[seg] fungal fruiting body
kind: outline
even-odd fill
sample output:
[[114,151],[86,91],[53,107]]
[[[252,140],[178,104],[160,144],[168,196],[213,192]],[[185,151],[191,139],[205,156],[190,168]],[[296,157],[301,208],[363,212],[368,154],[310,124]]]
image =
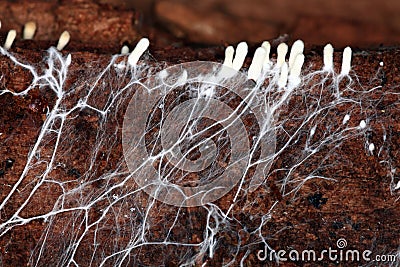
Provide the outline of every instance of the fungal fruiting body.
[[398,182],[394,189],[396,190],[400,189],[400,181],[398,181]]
[[263,47],[259,47],[255,52],[253,59],[248,71],[248,78],[253,80],[256,81],[258,80],[262,71],[265,57],[266,56],[266,52],[264,48]]
[[133,67],[134,65],[135,67],[139,59],[146,50],[148,49],[149,45],[149,40],[146,38],[142,38],[137,44],[136,46],[130,54],[128,58],[128,64]]
[[346,47],[344,50],[343,55],[341,71],[340,75],[348,75],[350,71],[351,67],[352,51],[350,47]]
[[290,54],[289,59],[289,69],[293,69],[292,68],[295,62],[297,56],[301,54],[303,54],[304,48],[304,42],[301,40],[297,40],[297,41],[293,43]]
[[[288,61],[286,61],[286,56],[288,52],[288,45],[285,43],[280,43],[277,48],[277,57],[275,67],[278,71],[279,75],[277,84],[281,88],[285,87],[289,81],[289,86],[294,87],[298,86],[301,82],[301,70],[305,60],[304,53],[304,41],[298,40],[292,44]],[[267,41],[264,41],[261,46],[257,48],[248,71],[248,78],[257,81],[260,77],[261,73],[270,69],[273,63],[270,59],[271,44]],[[246,42],[240,42],[235,50],[232,46],[228,46],[225,51],[225,57],[223,65],[238,71],[242,68],[248,52],[248,47]],[[130,54],[128,46],[124,45],[119,52],[123,55],[129,54],[128,60],[129,66],[135,66],[141,56],[149,48],[149,40],[146,38],[142,38]],[[340,76],[349,75],[351,65],[352,51],[350,47],[346,47],[343,52],[343,56]],[[324,71],[333,71],[333,48],[331,44],[327,44],[324,48],[323,55]],[[25,24],[23,35],[23,39],[32,39],[36,31],[36,25],[33,21]],[[60,52],[70,42],[70,35],[68,31],[64,31],[60,36],[56,47]],[[16,30],[9,30],[4,46],[5,49],[10,49],[16,36]]]
[[248,51],[248,46],[246,42],[240,42],[237,47],[235,52],[235,56],[233,60],[232,67],[234,70],[239,71],[243,65],[244,62],[246,58]]
[[66,66],[69,66],[70,65],[72,61],[72,57],[71,54],[68,54],[67,58],[66,59],[66,63],[65,61]]
[[129,50],[128,46],[124,45],[121,49],[121,52],[119,52],[123,55],[125,55],[129,54]]
[[281,68],[279,80],[278,79],[278,84],[279,88],[282,88],[286,86],[288,78],[288,64],[285,62],[283,62]]
[[282,43],[278,45],[277,50],[277,60],[276,67],[279,68],[280,68],[285,61],[286,53],[287,55],[288,48],[287,44],[283,43]]
[[295,87],[299,85],[301,81],[300,75],[301,73],[301,69],[304,63],[305,58],[303,54],[298,54],[296,57],[292,67],[289,72],[290,73],[289,77],[289,81],[291,85],[291,86]]
[[225,50],[225,58],[223,64],[224,66],[232,68],[233,62],[234,53],[235,53],[233,46],[228,46]]
[[[279,75],[278,80],[278,85],[280,88],[284,87],[289,83],[291,87],[298,86],[301,82],[300,76],[302,67],[305,59],[304,54],[304,42],[301,40],[297,40],[292,45],[288,61],[286,61],[286,56],[288,52],[288,45],[285,43],[280,43],[277,48],[277,57],[275,67],[278,71]],[[264,41],[260,47],[256,51],[248,71],[248,78],[257,81],[263,71],[269,70],[273,64],[270,58],[271,45],[268,41]],[[231,46],[228,46],[225,51],[225,57],[223,65],[238,71],[242,68],[248,52],[248,47],[246,42],[241,42],[237,45],[236,50]],[[142,38],[130,54],[128,46],[124,45],[119,52],[123,55],[129,54],[128,60],[129,66],[135,66],[141,56],[149,48],[149,40],[146,38]],[[324,48],[323,55],[323,71],[333,71],[333,55],[334,51],[331,44],[327,44]],[[352,51],[350,47],[346,47],[343,52],[343,56],[340,75],[349,75],[351,67]],[[28,40],[34,37],[36,30],[36,22],[27,22],[24,27],[23,34],[23,38]],[[70,35],[68,31],[64,31],[60,36],[56,47],[60,52],[70,42]],[[9,30],[3,49],[10,49],[16,37],[16,30]],[[382,61],[379,66],[384,66]],[[348,121],[344,119],[343,124]]]
[[57,43],[56,49],[59,51],[63,50],[68,43],[69,43],[70,39],[70,35],[68,31],[64,31],[60,36],[59,40],[58,41],[58,45]]
[[36,31],[36,23],[31,21],[32,22],[27,22],[24,26],[23,35],[23,39],[28,40],[33,39],[34,36]]
[[348,114],[346,114],[343,119],[342,123],[343,125],[347,123],[350,119],[350,115]]
[[11,48],[12,45],[16,37],[16,30],[10,30],[7,35],[6,40],[4,45],[4,49],[8,49]]
[[365,120],[361,120],[359,126],[361,129],[365,129],[366,128],[366,124]]
[[324,65],[323,70],[326,71],[333,71],[333,56],[334,50],[332,45],[331,44],[327,44],[324,48],[323,53],[323,59]]
[[[304,42],[301,40],[297,40],[291,48],[289,58],[287,61],[286,56],[288,52],[288,45],[285,43],[280,43],[277,48],[277,57],[275,65],[273,63],[270,59],[270,54],[271,46],[268,41],[264,41],[260,47],[256,49],[253,59],[248,71],[248,78],[252,80],[257,81],[260,77],[262,72],[270,70],[273,65],[278,74],[277,80],[277,84],[280,89],[287,86],[291,89],[301,84],[301,72],[305,61],[304,50]],[[232,46],[228,46],[225,50],[224,66],[230,67],[237,71],[241,68],[246,57],[248,49],[246,42],[240,42],[235,50]],[[324,48],[323,55],[323,71],[333,72],[333,56],[334,50],[331,44],[327,44]],[[351,62],[352,52],[350,47],[346,47],[343,53],[342,67],[340,75],[349,75],[351,67]],[[347,114],[343,121],[343,124],[347,123],[348,117]]]
[[372,143],[370,143],[368,147],[368,149],[371,153],[372,154],[375,149],[375,145]]
[[268,41],[264,41],[261,46],[266,52],[266,53],[263,65],[263,69],[266,70],[270,69],[272,62],[271,64],[270,58],[270,54],[271,46],[269,42]]

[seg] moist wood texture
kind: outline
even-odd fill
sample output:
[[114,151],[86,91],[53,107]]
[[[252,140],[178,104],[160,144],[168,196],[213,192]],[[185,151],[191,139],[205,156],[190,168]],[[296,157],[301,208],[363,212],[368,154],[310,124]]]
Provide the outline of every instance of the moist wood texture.
[[[400,120],[399,75],[400,49],[393,48],[370,51],[358,51],[353,58],[352,68],[358,80],[353,89],[363,92],[380,85],[362,105],[362,112],[353,113],[351,121],[355,126],[368,116],[370,130],[365,135],[346,140],[326,161],[330,163],[323,175],[332,178],[337,181],[310,180],[294,195],[283,196],[279,190],[284,173],[272,172],[266,183],[253,193],[240,196],[239,201],[231,216],[237,218],[226,231],[222,231],[216,253],[211,260],[205,253],[196,263],[199,267],[206,262],[211,266],[219,266],[232,259],[232,253],[238,253],[236,259],[246,256],[245,266],[264,266],[268,264],[257,259],[257,251],[264,248],[263,244],[255,242],[253,233],[274,202],[278,201],[270,220],[260,231],[271,246],[284,249],[295,248],[299,251],[309,249],[321,251],[329,246],[335,247],[337,239],[344,237],[351,248],[361,251],[368,249],[378,253],[392,253],[398,249],[400,237],[398,192],[390,190],[392,182],[388,165],[382,159],[390,159],[390,168],[397,170],[395,179],[400,168]],[[77,20],[82,16],[85,21],[89,22],[84,9],[67,8],[64,3],[57,5],[46,3],[31,4],[31,10],[46,10],[42,15],[26,12],[21,4],[2,3],[3,9],[13,13],[8,24],[19,27],[28,19],[40,22],[38,36],[42,37],[43,41],[17,41],[11,51],[27,62],[40,62],[46,55],[45,49],[53,44],[63,24],[71,25],[71,30],[83,43],[72,41],[63,53],[71,53],[73,61],[70,67],[67,84],[72,84],[88,73],[97,73],[108,64],[112,53],[118,52],[119,44],[126,36],[133,40],[137,33],[131,24],[133,13],[119,15],[105,7],[97,7],[97,16],[114,18],[118,25],[128,25],[116,30],[113,25],[101,22],[107,31],[94,35],[93,25]],[[14,97],[10,94],[0,95],[0,202],[4,199],[22,172],[27,160],[27,156],[35,141],[45,118],[47,107],[54,105],[55,97],[47,91],[34,89],[26,97]],[[33,248],[37,245],[48,222],[34,220],[28,224],[16,227],[0,238],[0,266],[26,266]],[[195,48],[191,47],[176,48],[172,47],[161,48],[151,46],[149,65],[162,63],[168,66],[177,63],[198,60],[222,61],[224,47]],[[133,266],[156,265],[175,266],[180,263],[179,248],[171,246],[150,246],[137,249]],[[201,208],[187,208],[180,216],[173,234],[178,238],[184,232],[192,242],[201,242],[207,215]],[[18,92],[23,90],[31,83],[32,77],[29,72],[12,64],[8,58],[0,57],[1,88]],[[29,214],[39,214],[50,211],[60,192],[43,190],[35,196],[33,209]],[[152,215],[155,222],[160,222],[154,226],[154,238],[163,237],[165,225],[161,222],[175,220],[177,209],[161,205],[164,209]],[[322,68],[321,47],[309,47],[306,53],[306,65],[309,71]],[[303,147],[294,145],[289,152],[281,155],[273,163],[271,170],[281,169],[292,162],[292,156],[301,153]],[[47,255],[47,266],[52,266],[59,252],[57,244],[62,244],[64,237],[61,228],[50,241],[54,244],[54,255]],[[302,96],[292,98],[286,111],[279,115],[303,113]],[[17,197],[1,211],[0,221],[4,222],[10,217],[22,201]],[[318,155],[296,172],[299,177],[317,167],[321,159]],[[331,115],[331,121],[342,121],[348,111],[344,105]],[[369,154],[365,146],[366,140],[384,149],[381,153]],[[79,161],[71,161],[70,169],[59,173],[64,176],[77,174],[72,169],[79,169]],[[233,195],[229,194],[217,202],[222,209],[228,208]],[[349,263],[322,262],[322,266],[358,266],[355,262]],[[95,120],[90,116],[83,116],[80,122],[84,129]],[[315,263],[291,262],[279,266],[315,266]],[[90,263],[83,249],[80,256],[82,267]],[[115,37],[118,42],[103,45],[111,36]],[[61,15],[70,14],[61,19],[59,15],[51,15],[54,7]],[[278,148],[285,141],[284,137],[277,136]],[[26,184],[34,181],[35,176],[28,176]],[[327,99],[332,95],[326,91],[321,97]],[[334,62],[339,62],[341,54],[337,52]],[[118,158],[111,158],[109,164],[113,164]],[[240,244],[241,250],[231,252]],[[59,25],[54,28],[45,28],[50,25]],[[338,72],[340,66],[336,63],[335,67]],[[247,58],[246,68],[251,59]],[[84,143],[75,145],[86,147]],[[99,96],[98,101],[105,101]]]

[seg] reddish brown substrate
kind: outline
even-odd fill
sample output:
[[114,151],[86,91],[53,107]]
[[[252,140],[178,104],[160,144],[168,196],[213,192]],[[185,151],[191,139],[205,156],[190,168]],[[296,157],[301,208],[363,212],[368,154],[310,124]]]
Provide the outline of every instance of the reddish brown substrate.
[[[376,253],[391,253],[398,249],[400,237],[398,198],[399,192],[390,192],[390,168],[400,170],[400,124],[399,75],[400,49],[384,49],[377,51],[358,51],[353,60],[353,70],[360,82],[353,82],[354,89],[364,92],[374,86],[383,85],[365,97],[361,105],[340,105],[326,114],[330,122],[340,124],[350,108],[353,112],[349,125],[357,126],[362,119],[369,118],[368,129],[365,134],[346,139],[335,149],[328,147],[320,151],[293,173],[292,177],[303,178],[319,166],[322,157],[328,154],[327,165],[317,174],[337,180],[331,181],[313,179],[305,183],[297,193],[283,197],[280,191],[282,179],[286,173],[278,170],[294,163],[293,157],[302,154],[307,133],[303,133],[297,145],[293,145],[273,163],[268,181],[253,193],[239,195],[237,204],[229,216],[236,218],[220,232],[215,256],[211,260],[206,253],[196,258],[196,265],[201,266],[205,261],[210,266],[219,266],[233,259],[239,260],[246,255],[245,266],[270,266],[275,264],[258,261],[256,252],[264,247],[255,231],[275,201],[279,201],[273,211],[271,219],[261,229],[261,234],[274,249],[312,249],[319,251],[335,246],[338,238],[346,238],[349,248],[361,251],[368,249]],[[102,24],[106,30],[94,36],[92,27],[80,27],[79,14],[84,15],[85,9],[67,9],[65,1],[60,5],[42,3],[38,6],[34,3],[26,10],[24,4],[0,3],[2,12],[12,12],[9,21],[3,21],[2,36],[4,41],[5,29],[16,28],[20,30],[23,24],[29,20],[39,21],[38,41],[17,41],[11,51],[25,62],[41,63],[46,54],[45,50],[54,43],[63,29],[71,30],[73,38],[64,54],[71,53],[73,61],[70,67],[67,85],[71,85],[92,73],[97,73],[108,64],[112,53],[118,52],[126,37],[132,43],[140,35],[131,22],[136,20],[133,12],[120,13],[108,7],[102,7],[97,16],[114,18],[121,27],[115,27],[105,20]],[[34,89],[26,96],[17,98],[5,93],[0,99],[0,202],[4,199],[21,174],[26,164],[27,156],[35,141],[45,118],[46,110],[54,104],[55,95],[45,90]],[[25,225],[16,227],[0,238],[0,266],[26,266],[32,250],[36,247],[48,223],[40,219]],[[197,60],[223,61],[224,46],[204,48],[167,46],[162,48],[151,43],[149,64],[165,63],[166,65]],[[84,111],[74,127],[83,131],[85,142],[80,139],[74,146],[83,150],[68,158],[69,165],[52,173],[62,180],[81,176],[82,163],[87,160],[85,152],[90,148],[87,143],[93,142],[98,119],[95,114]],[[131,265],[157,265],[176,266],[184,256],[198,252],[197,248],[183,248],[175,246],[144,246],[132,252]],[[187,208],[180,211],[171,237],[178,242],[197,243],[202,241],[206,225],[206,211],[201,208]],[[26,88],[31,82],[32,76],[25,70],[16,66],[7,58],[1,56],[0,65],[1,80],[0,89],[6,88],[17,92]],[[156,202],[149,217],[152,221],[150,232],[154,240],[162,241],[168,228],[178,215],[178,209]],[[61,192],[57,185],[40,189],[22,214],[29,216],[43,214],[51,210],[55,201]],[[61,247],[67,240],[61,229],[69,220],[67,215],[58,218],[48,243],[52,249],[44,254],[43,266],[53,266],[63,252]],[[300,94],[292,97],[280,114],[281,119],[289,115],[295,117],[306,112],[303,100],[307,97]],[[307,47],[305,72],[321,69],[322,60],[320,47]],[[17,193],[0,212],[0,222],[7,220],[19,206],[26,195]],[[106,171],[113,168],[122,155],[122,147],[118,145],[109,159],[99,158],[100,169]],[[90,233],[76,256],[82,266],[88,265],[92,251]],[[175,38],[163,33],[149,35],[157,43],[164,43]],[[216,202],[225,212],[233,198],[232,192]],[[317,264],[323,266],[357,266],[357,263],[324,261]],[[366,141],[374,143],[377,148],[383,148],[380,154],[371,155],[365,146]],[[148,195],[139,192],[137,207],[145,207],[148,203]],[[99,242],[106,244],[113,229],[107,229],[99,235]],[[315,263],[295,262],[282,264],[279,266],[315,266]],[[27,193],[35,177],[31,173],[23,183]],[[286,130],[293,131],[296,127],[296,121],[288,120],[284,125]],[[280,131],[277,138],[277,148],[281,147],[287,139]],[[337,52],[335,56],[336,72],[340,69],[341,54]],[[129,229],[129,219],[125,220],[121,217],[118,224]],[[119,242],[126,243],[132,233],[121,235]],[[330,100],[333,94],[325,91],[321,99]],[[315,135],[322,135],[325,129],[323,123]],[[99,182],[87,190],[105,186]],[[133,221],[140,220],[139,213],[135,213]],[[60,18],[57,14],[68,14],[72,16]],[[98,96],[97,101],[105,101],[104,97]],[[89,25],[90,19],[85,16],[84,21]],[[70,25],[71,29],[63,28],[64,24]],[[384,62],[384,67],[379,67],[379,62]],[[100,257],[93,260],[98,265]],[[137,188],[133,181],[129,186]],[[54,7],[60,12],[53,14]],[[38,9],[45,11],[39,16]],[[248,57],[245,67],[251,62]],[[113,248],[102,248],[108,252]],[[346,87],[346,80],[340,86]],[[254,51],[254,43],[249,50]],[[108,41],[112,35],[114,41]],[[240,242],[240,251],[236,250]]]
[[[365,99],[363,114],[353,113],[350,123],[356,126],[362,118],[370,118],[369,125],[371,129],[367,137],[361,135],[344,141],[327,160],[330,164],[320,175],[336,179],[335,181],[312,180],[306,183],[297,194],[282,198],[278,188],[284,173],[272,171],[292,163],[292,156],[301,153],[302,145],[294,146],[277,158],[271,169],[272,174],[265,185],[249,195],[241,196],[232,214],[238,220],[232,223],[221,239],[213,259],[204,258],[198,260],[198,264],[204,261],[216,266],[232,259],[230,249],[236,247],[240,239],[241,249],[237,258],[241,259],[249,248],[251,252],[245,262],[250,266],[262,265],[256,256],[256,251],[264,246],[260,243],[252,244],[256,236],[249,234],[258,227],[262,216],[266,214],[274,201],[280,200],[272,214],[271,220],[260,231],[272,247],[322,250],[329,246],[334,247],[338,238],[344,237],[351,248],[361,250],[369,249],[377,253],[384,251],[389,252],[397,249],[399,237],[398,220],[400,214],[396,200],[398,196],[391,194],[387,167],[379,161],[390,158],[393,168],[399,168],[400,123],[397,119],[400,115],[400,102],[397,95],[388,93],[398,92],[395,87],[399,85],[398,69],[400,60],[400,50],[363,52],[354,57],[353,68],[364,89],[355,84],[355,90],[370,90],[371,77],[375,77],[380,61],[384,62],[383,70],[386,78],[374,82],[384,86],[372,94],[373,99]],[[26,156],[34,143],[43,121],[45,108],[55,102],[52,95],[41,91],[32,91],[25,97],[16,97],[6,94],[0,98],[1,136],[1,157],[2,167],[1,200],[5,197],[21,173],[26,163]],[[47,224],[42,221],[35,221],[27,225],[16,227],[0,239],[3,266],[24,266],[27,262],[30,252],[36,245]],[[180,237],[190,242],[198,242],[204,230],[206,213],[202,209],[188,208],[180,217],[174,231],[177,241]],[[159,50],[152,53],[159,63],[166,59],[168,64],[205,58],[221,61],[221,49],[186,49],[177,50]],[[176,247],[141,247],[136,256],[136,265],[140,262],[151,265],[169,262],[174,265],[180,262]],[[32,81],[29,73],[11,64],[9,60],[3,57],[0,68],[3,74],[2,87],[17,91],[24,89]],[[85,73],[86,65],[94,61],[99,63],[91,72],[98,71],[108,63],[110,56],[91,53],[72,52],[73,61],[70,70],[69,81],[76,81],[81,73]],[[49,188],[38,193],[32,201],[34,209],[26,214],[41,214],[49,211],[60,192]],[[176,215],[177,209],[159,204],[163,209],[162,214],[151,214],[154,221],[153,237],[163,236],[165,223],[172,221]],[[314,168],[326,151],[322,150],[292,175],[300,178]],[[279,116],[302,114],[301,98],[294,96],[288,105]],[[366,137],[378,147],[387,146],[380,156],[368,155],[365,146]],[[37,62],[45,53],[16,49],[18,53],[29,61]],[[2,221],[9,217],[19,204],[18,198],[9,203],[2,212]],[[320,68],[322,60],[320,55],[309,53],[306,57],[308,64],[313,64],[313,69]],[[331,114],[331,121],[341,122],[349,107],[343,106],[337,109],[335,114]],[[75,175],[70,170],[79,168],[79,159],[72,159],[69,169],[59,175]],[[219,206],[226,209],[233,196],[229,194],[218,201]],[[91,116],[83,116],[80,122],[86,128],[92,124]],[[313,266],[313,264],[298,262],[283,266]],[[386,145],[381,141],[385,130],[388,137]],[[279,136],[277,147],[282,146],[284,139]],[[119,158],[116,157],[105,164],[112,165]],[[54,238],[63,240],[60,231]],[[34,178],[28,175],[26,185]],[[321,97],[329,99],[329,92]],[[328,261],[325,266],[336,265]],[[163,258],[155,256],[162,252]],[[341,266],[354,266],[347,263]],[[57,240],[48,241],[57,244]]]

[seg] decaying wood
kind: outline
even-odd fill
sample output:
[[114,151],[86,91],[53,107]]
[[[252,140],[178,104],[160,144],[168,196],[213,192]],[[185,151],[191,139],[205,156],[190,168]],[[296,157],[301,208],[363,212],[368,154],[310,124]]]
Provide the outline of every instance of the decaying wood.
[[[326,159],[327,167],[319,174],[333,179],[329,180],[314,179],[306,182],[296,194],[282,195],[280,186],[285,173],[278,171],[293,163],[293,156],[302,154],[304,139],[276,158],[265,183],[253,193],[240,196],[237,206],[231,212],[230,216],[235,218],[226,229],[220,232],[218,247],[212,260],[206,253],[195,262],[200,266],[206,262],[211,266],[219,266],[231,260],[234,254],[236,259],[245,258],[246,266],[261,266],[265,264],[257,259],[257,251],[264,248],[263,243],[255,239],[260,222],[274,203],[278,201],[268,222],[259,231],[270,246],[285,249],[294,248],[298,250],[312,249],[319,251],[335,246],[338,238],[346,238],[349,248],[362,251],[368,249],[376,253],[393,253],[398,250],[400,234],[399,224],[400,212],[398,201],[400,195],[399,190],[394,190],[393,183],[399,181],[400,159],[400,78],[399,73],[400,49],[384,49],[371,51],[356,51],[352,65],[353,89],[361,94],[377,86],[360,105],[359,109],[352,114],[350,122],[354,127],[367,117],[369,130],[362,135],[347,139]],[[62,54],[72,54],[66,85],[75,85],[86,82],[82,78],[101,71],[110,62],[111,54],[125,38],[134,39],[137,33],[127,21],[132,21],[132,13],[117,16],[114,10],[97,11],[118,21],[116,25],[129,25],[124,28],[115,29],[112,25],[101,22],[109,27],[104,31],[95,31],[92,27],[81,28],[76,16],[72,18],[51,15],[54,4],[32,5],[30,10],[45,10],[44,15],[37,18],[34,11],[26,13],[25,7],[8,3],[1,9],[14,14],[9,21],[9,28],[20,27],[26,19],[41,21],[39,36],[45,41],[18,41],[10,51],[22,61],[40,64],[46,56],[46,50],[58,36],[61,27],[65,24],[71,25],[71,32],[85,44],[71,43]],[[55,95],[45,89],[35,88],[25,96],[13,96],[9,93],[0,96],[0,201],[2,202],[23,171],[27,158],[46,117],[46,111],[54,105]],[[33,248],[37,245],[48,223],[42,220],[35,220],[25,225],[15,227],[0,238],[0,261],[3,266],[26,266]],[[170,66],[178,62],[205,60],[222,62],[224,47],[220,46],[207,48],[156,48],[150,47],[151,58],[146,60],[146,64]],[[132,265],[178,265],[180,261],[180,248],[172,246],[145,246],[133,251]],[[181,214],[172,234],[178,238],[183,236],[191,242],[201,242],[204,233],[207,213],[202,208],[188,208]],[[7,57],[0,56],[0,90],[7,88],[14,92],[20,92],[32,83],[32,76],[27,70],[13,64]],[[32,200],[31,210],[25,212],[31,215],[50,211],[60,192],[49,189],[40,191]],[[177,213],[177,208],[161,206],[165,208],[154,215],[154,238],[165,236],[164,224],[173,221]],[[321,49],[313,47],[307,51],[304,74],[322,67]],[[54,255],[45,255],[47,266],[51,266],[62,251],[58,249],[65,240],[60,226],[48,242],[54,245]],[[291,116],[305,111],[302,102],[307,96],[299,95],[294,96],[279,116]],[[325,151],[321,151],[292,174],[299,178],[317,168]],[[0,212],[0,223],[6,221],[15,211],[24,197],[17,194]],[[69,168],[59,172],[60,176],[79,176],[79,161],[72,161]],[[330,120],[341,123],[349,110],[342,106],[333,114],[329,114]],[[94,123],[99,119],[84,113],[80,122],[82,130]],[[82,267],[90,262],[91,250],[83,248],[79,252]],[[84,13],[86,11],[69,10],[64,1],[57,9],[60,14]],[[117,40],[112,47],[106,44],[88,44],[94,36],[105,43],[112,36]],[[228,208],[233,195],[229,194],[217,202],[222,209]],[[292,262],[280,266],[315,266],[314,263]],[[335,70],[339,71],[341,53],[335,53]],[[277,147],[281,147],[286,138],[277,135]],[[376,144],[374,153],[368,152],[367,142]],[[290,131],[293,127],[290,117],[284,127]],[[320,98],[329,99],[332,92],[325,91]],[[34,182],[35,176],[28,176],[25,185]],[[338,266],[355,266],[359,264],[342,262]],[[111,158],[109,164],[115,164],[118,158]],[[47,30],[44,25],[59,25]],[[335,262],[324,262],[325,266],[335,265]],[[340,87],[346,87],[348,81],[344,81]],[[249,57],[244,65],[249,66]],[[94,259],[94,263],[98,264],[99,259]],[[92,138],[88,129],[88,139]],[[85,147],[83,143],[74,145]],[[239,246],[239,251],[233,250]]]

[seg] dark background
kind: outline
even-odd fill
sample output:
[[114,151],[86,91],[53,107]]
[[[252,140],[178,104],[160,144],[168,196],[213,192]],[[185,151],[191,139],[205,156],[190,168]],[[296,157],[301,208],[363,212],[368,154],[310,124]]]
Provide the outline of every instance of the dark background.
[[127,1],[117,0],[100,0],[100,2],[129,7],[142,11],[141,23],[152,23],[159,28],[166,29],[176,36],[196,43],[207,44],[220,44],[225,42],[234,43],[244,40],[251,42],[257,42],[278,37],[284,34],[289,34],[290,39],[302,38],[307,44],[320,45],[330,42],[336,47],[342,47],[348,45],[366,48],[371,47],[396,45],[400,43],[400,0],[304,0],[300,1],[286,0],[205,0],[199,1],[177,0],[131,0]]

